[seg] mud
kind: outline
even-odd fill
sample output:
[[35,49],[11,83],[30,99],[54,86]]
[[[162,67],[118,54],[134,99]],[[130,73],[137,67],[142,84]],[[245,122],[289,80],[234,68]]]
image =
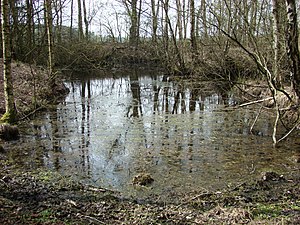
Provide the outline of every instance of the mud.
[[209,192],[201,189],[180,195],[175,194],[166,201],[161,201],[159,196],[153,196],[142,199],[130,199],[122,197],[118,192],[82,184],[62,175],[42,169],[37,171],[23,171],[10,164],[8,159],[1,155],[0,188],[0,224],[7,224],[278,224],[300,224],[300,185],[299,171],[294,171],[289,178],[275,175],[281,179],[264,179],[265,174],[259,179],[215,192]]

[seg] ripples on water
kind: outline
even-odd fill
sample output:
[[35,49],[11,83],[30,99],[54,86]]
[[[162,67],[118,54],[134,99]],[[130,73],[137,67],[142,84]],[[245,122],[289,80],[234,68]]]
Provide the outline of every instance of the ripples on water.
[[[118,190],[125,194],[163,194],[171,190],[178,192],[190,191],[201,188],[214,189],[225,187],[231,183],[240,182],[256,176],[265,170],[271,170],[286,172],[297,166],[292,159],[292,155],[297,151],[294,145],[287,144],[283,147],[274,149],[271,142],[272,122],[271,116],[261,116],[255,127],[258,135],[249,135],[249,129],[256,115],[256,111],[252,109],[243,109],[232,111],[224,111],[225,104],[234,104],[234,99],[222,96],[217,91],[203,92],[204,87],[186,84],[177,85],[171,82],[163,81],[163,76],[141,76],[134,73],[118,78],[84,78],[76,77],[65,83],[71,91],[64,102],[58,105],[56,110],[42,113],[28,124],[23,124],[24,130],[21,140],[11,144],[11,158],[21,165],[33,168],[43,166],[56,170],[64,174],[70,174],[81,181]],[[133,177],[140,172],[149,172],[155,181],[150,188],[135,189],[131,182]]]

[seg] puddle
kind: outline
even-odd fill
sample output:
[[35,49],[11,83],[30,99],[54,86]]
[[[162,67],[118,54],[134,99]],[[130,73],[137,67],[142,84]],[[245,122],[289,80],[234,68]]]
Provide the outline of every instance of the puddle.
[[[65,83],[71,91],[64,102],[58,105],[56,110],[41,113],[33,120],[23,124],[21,128],[22,134],[21,140],[7,144],[10,159],[22,167],[37,168],[43,166],[73,177],[83,182],[108,188],[119,191],[126,196],[144,196],[154,194],[169,196],[175,192],[180,193],[202,189],[215,190],[239,183],[258,176],[262,171],[271,170],[286,173],[299,167],[292,156],[300,152],[300,146],[295,144],[297,140],[292,138],[281,146],[273,149],[271,136],[273,117],[265,115],[261,116],[254,127],[258,135],[249,134],[249,128],[253,122],[258,110],[247,108],[231,111],[222,110],[230,103],[234,103],[233,98],[226,98],[216,91],[211,90],[203,95],[201,87],[193,85],[179,85],[165,81],[161,75],[141,75],[133,72],[122,77],[109,77],[105,78],[89,77],[82,78],[74,77]],[[149,173],[154,181],[149,187],[137,187],[132,184],[133,177],[140,173]]]

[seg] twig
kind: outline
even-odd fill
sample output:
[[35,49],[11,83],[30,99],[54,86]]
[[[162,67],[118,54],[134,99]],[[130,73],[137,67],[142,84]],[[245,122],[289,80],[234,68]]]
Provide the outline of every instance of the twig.
[[257,115],[256,116],[256,117],[252,124],[250,128],[250,133],[252,133],[252,130],[257,121],[262,109],[263,105],[262,105],[259,110]]
[[276,140],[277,127],[280,116],[280,113],[278,108],[278,104],[276,102],[276,118],[274,124],[272,137],[274,146],[279,142]]
[[79,217],[88,219],[92,222],[95,222],[101,224],[107,224],[93,217],[86,215],[85,215],[78,213],[77,216],[79,216]]
[[21,120],[25,120],[26,119],[37,112],[44,108],[44,106],[40,106],[40,107],[31,112],[20,119]]

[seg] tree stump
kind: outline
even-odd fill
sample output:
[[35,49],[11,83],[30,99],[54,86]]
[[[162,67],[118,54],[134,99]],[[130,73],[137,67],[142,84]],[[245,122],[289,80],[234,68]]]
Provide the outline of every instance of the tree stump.
[[19,139],[19,131],[17,127],[18,126],[14,126],[7,124],[1,124],[0,127],[0,138],[6,141],[15,140]]

